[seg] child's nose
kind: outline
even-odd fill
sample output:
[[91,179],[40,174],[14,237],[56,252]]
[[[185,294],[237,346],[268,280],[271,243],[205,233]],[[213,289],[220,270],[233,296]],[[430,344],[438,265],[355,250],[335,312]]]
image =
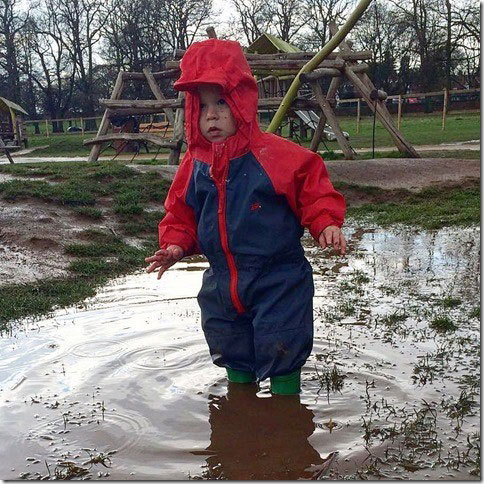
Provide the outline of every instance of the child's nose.
[[207,118],[208,120],[217,119],[218,117],[218,111],[216,107],[208,106],[207,111]]

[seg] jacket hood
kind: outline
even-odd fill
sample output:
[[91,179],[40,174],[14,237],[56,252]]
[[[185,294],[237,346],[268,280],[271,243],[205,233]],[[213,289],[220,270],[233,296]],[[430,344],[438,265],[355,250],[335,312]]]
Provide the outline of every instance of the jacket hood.
[[206,156],[212,152],[212,143],[205,139],[202,135],[199,128],[200,106],[198,87],[205,84],[215,84],[220,86],[224,98],[228,104],[237,123],[237,132],[222,142],[227,146],[229,158],[240,156],[248,151],[251,139],[260,132],[257,121],[257,114],[258,92],[257,84],[239,43],[234,41],[214,39],[194,43],[188,48],[181,61],[181,77],[174,83],[174,88],[181,91],[186,91],[185,106],[185,125],[187,139],[190,151],[199,153]]

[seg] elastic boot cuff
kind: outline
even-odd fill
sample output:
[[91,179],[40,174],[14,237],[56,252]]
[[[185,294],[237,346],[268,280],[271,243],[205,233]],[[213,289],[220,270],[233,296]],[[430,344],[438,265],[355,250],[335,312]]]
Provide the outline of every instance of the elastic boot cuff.
[[290,395],[299,394],[301,391],[301,369],[296,370],[296,371],[286,375],[275,376],[270,378],[271,382],[271,392],[275,394],[284,395]]
[[228,379],[230,382],[237,383],[252,383],[256,381],[256,377],[255,373],[236,370],[230,368],[226,368]]

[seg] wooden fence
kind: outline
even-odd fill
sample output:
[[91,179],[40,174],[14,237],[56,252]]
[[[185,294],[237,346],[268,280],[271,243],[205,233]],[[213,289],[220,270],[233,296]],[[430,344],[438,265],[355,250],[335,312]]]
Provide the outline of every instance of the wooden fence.
[[[97,126],[102,117],[77,117],[58,119],[49,119],[25,120],[24,123],[26,127],[37,124],[38,130],[37,135],[43,135],[47,137],[54,135],[59,135],[66,134],[66,124],[68,124],[68,128],[72,126],[79,128],[79,130],[73,131],[81,134],[97,132]],[[452,95],[465,94],[480,93],[480,88],[472,89],[460,89],[436,91],[424,93],[412,93],[388,96],[387,103],[396,100],[398,105],[397,112],[397,128],[400,129],[401,122],[403,115],[403,107],[405,100],[414,99],[420,99],[430,97],[442,97],[442,129],[445,130],[446,118],[449,108],[449,100]],[[360,125],[362,112],[361,107],[362,101],[365,102],[362,98],[352,98],[350,99],[338,99],[338,105],[342,105],[350,103],[357,103],[356,110],[357,133],[360,133]],[[52,127],[56,122],[63,125],[63,131],[54,132]],[[94,126],[90,129],[86,129],[86,126],[90,120]],[[148,116],[146,120],[148,122],[153,123],[153,116]],[[162,121],[167,121],[163,114],[155,116],[163,118]],[[32,129],[28,129],[28,135],[33,135]]]
[[[465,94],[480,93],[480,88],[475,88],[471,89],[460,89],[436,91],[424,93],[412,93],[387,96],[387,102],[393,100],[397,100],[398,107],[397,114],[397,128],[400,129],[401,121],[403,114],[403,108],[404,100],[414,99],[418,100],[423,98],[432,97],[442,97],[442,130],[445,130],[446,121],[446,117],[449,110],[449,100],[452,95]],[[361,104],[364,100],[361,98],[352,98],[350,99],[342,99],[338,100],[338,104],[357,103],[356,111],[357,123],[357,133],[360,133],[361,111]]]

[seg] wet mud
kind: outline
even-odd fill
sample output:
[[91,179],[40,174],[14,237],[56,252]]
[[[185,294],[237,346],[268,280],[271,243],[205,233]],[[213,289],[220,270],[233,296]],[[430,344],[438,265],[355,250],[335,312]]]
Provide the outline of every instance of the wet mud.
[[302,372],[302,395],[290,397],[271,396],[268,381],[247,385],[227,384],[224,370],[213,365],[202,333],[196,297],[206,263],[201,257],[173,266],[160,281],[144,273],[117,279],[81,306],[57,311],[53,317],[38,322],[25,322],[0,338],[0,479],[133,479],[355,479],[464,480],[479,479],[480,442],[479,411],[480,362],[479,305],[479,227],[428,232],[405,228],[384,229],[356,226],[348,228],[350,251],[346,258],[323,253],[309,239],[305,239],[306,253],[313,266],[316,287],[314,349]]

